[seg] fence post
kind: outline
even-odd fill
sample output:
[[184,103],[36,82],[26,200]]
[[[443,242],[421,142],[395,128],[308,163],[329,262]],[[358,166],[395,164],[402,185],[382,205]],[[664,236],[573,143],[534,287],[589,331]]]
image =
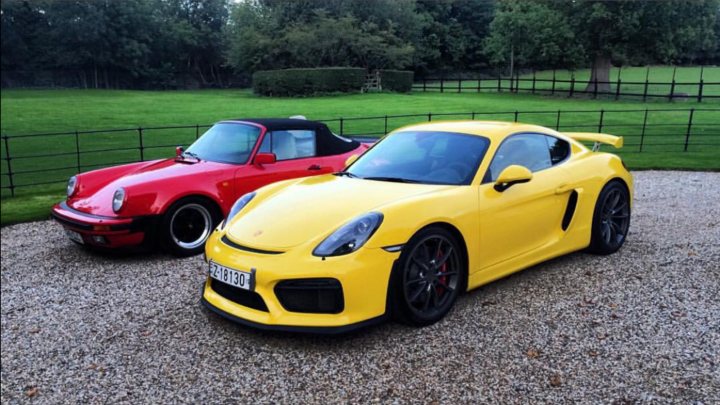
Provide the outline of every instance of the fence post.
[[199,124],[196,124],[196,128],[195,135],[196,141],[199,137]]
[[639,148],[639,152],[642,152],[643,147],[644,143],[644,140],[646,129],[648,114],[648,110],[646,107],[644,114],[643,124],[642,126],[640,143]]
[[574,87],[575,81],[574,72],[571,76],[571,85],[568,98],[569,97],[573,97],[574,91]]
[[594,79],[594,85],[593,94],[593,98],[597,99],[598,89],[598,84],[597,75]]
[[620,95],[621,80],[619,76],[617,80],[616,89],[615,100],[618,100]]
[[697,100],[699,103],[702,102],[703,87],[704,85],[703,79],[700,79],[699,86],[699,90]]
[[497,90],[498,92],[502,92],[501,83],[501,77],[499,74],[497,81]]
[[458,87],[457,92],[460,93],[462,88],[462,78],[461,75],[458,79]]
[[551,95],[554,95],[555,91],[556,81],[556,71],[557,70],[553,69],[552,87],[551,91]]
[[342,117],[339,119],[340,125],[340,135],[343,135],[344,133],[344,121]]
[[561,110],[558,109],[557,114],[555,130],[559,130],[560,126],[560,124]]
[[533,71],[532,88],[532,94],[535,94],[536,84],[536,73],[534,69]]
[[387,134],[388,132],[388,117],[386,114],[384,117],[384,134]]
[[80,154],[79,137],[79,133],[76,129],[75,134],[76,154],[77,173],[80,173],[81,169]]
[[670,92],[668,96],[668,101],[672,101],[673,99],[674,90],[675,86],[675,80],[673,79],[671,83],[671,87]]
[[691,133],[692,126],[694,113],[695,109],[691,107],[690,111],[688,123],[685,140],[684,147],[684,152],[688,151],[689,140]]
[[601,109],[600,112],[598,128],[598,132],[601,133],[602,133],[603,124],[604,116],[604,109]]
[[518,122],[518,118],[519,112],[518,110],[515,110],[514,115],[514,122]]
[[428,122],[432,121],[432,114],[430,111],[428,114]]
[[471,114],[471,120],[475,120],[475,115],[477,114],[473,111]]
[[701,66],[700,77],[698,93],[698,99],[697,99],[699,103],[702,102],[702,96],[704,84],[703,78],[704,74],[704,66]]
[[9,144],[8,140],[9,138],[6,134],[3,139],[5,145],[7,166],[8,170],[7,174],[9,179],[9,187],[12,198],[15,196],[14,189],[15,189],[12,169],[11,162],[11,156],[9,150]]
[[478,81],[477,92],[480,93],[481,91],[482,78],[479,74],[478,77]]
[[424,76],[422,80],[423,82],[423,92],[426,92],[427,90],[426,82],[426,78]]
[[140,127],[139,126],[137,130],[138,132],[139,141],[140,161],[144,161],[144,154],[143,135],[143,129]]
[[649,81],[649,72],[650,70],[649,65],[646,70],[646,78],[644,87],[643,98],[643,102],[645,102],[647,98],[648,89]]
[[440,92],[443,93],[444,91],[444,77],[441,76],[440,81]]

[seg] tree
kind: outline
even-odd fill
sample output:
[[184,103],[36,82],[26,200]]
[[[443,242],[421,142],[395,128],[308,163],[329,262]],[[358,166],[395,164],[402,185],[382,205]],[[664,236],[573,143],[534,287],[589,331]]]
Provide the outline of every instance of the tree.
[[548,67],[574,67],[583,51],[575,43],[575,35],[570,28],[565,17],[548,4],[541,2],[513,1],[504,1],[500,3],[490,27],[490,34],[485,41],[485,51],[494,64],[508,64],[510,77],[514,74],[515,66],[539,68]]

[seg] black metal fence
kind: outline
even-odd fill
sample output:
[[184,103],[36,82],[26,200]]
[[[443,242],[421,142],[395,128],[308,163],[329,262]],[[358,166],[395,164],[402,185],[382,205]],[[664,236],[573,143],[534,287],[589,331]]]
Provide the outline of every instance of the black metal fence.
[[569,79],[558,79],[555,74],[550,78],[538,78],[533,71],[532,77],[522,77],[518,75],[511,77],[499,77],[493,78],[480,76],[475,79],[468,79],[467,76],[455,78],[440,77],[436,78],[423,78],[413,84],[413,91],[432,92],[499,92],[522,93],[544,95],[561,95],[572,97],[583,95],[595,98],[601,97],[617,99],[622,98],[632,98],[646,100],[650,99],[664,99],[668,101],[685,101],[689,100],[701,102],[711,99],[720,99],[720,82],[711,81],[707,82],[701,78],[698,82],[678,82],[674,80],[668,82],[646,81],[623,81],[619,75],[616,81],[598,81],[578,80],[573,76]]
[[[686,109],[585,110],[500,111],[496,112],[428,113],[327,119],[323,121],[336,133],[346,136],[379,136],[399,127],[417,122],[454,119],[519,121],[541,125],[563,131],[608,132],[626,137],[622,153],[659,152],[696,152],[717,151],[720,161],[720,108],[692,108]],[[19,190],[44,191],[48,188],[58,189],[71,175],[91,169],[126,163],[150,160],[172,156],[177,145],[187,145],[199,137],[209,125],[146,127],[119,129],[12,135],[2,135],[0,179],[3,196],[15,196]]]

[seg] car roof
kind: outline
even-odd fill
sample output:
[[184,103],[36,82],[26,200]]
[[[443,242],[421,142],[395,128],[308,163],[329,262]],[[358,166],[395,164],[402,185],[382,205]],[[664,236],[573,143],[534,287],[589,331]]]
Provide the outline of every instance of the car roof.
[[551,135],[562,136],[557,132],[548,128],[536,125],[513,122],[495,121],[482,121],[465,120],[461,121],[441,121],[411,125],[400,128],[392,132],[420,131],[452,132],[482,136],[488,138],[492,141],[499,141],[512,134],[522,132],[538,132]]
[[222,122],[245,122],[258,124],[264,126],[268,131],[288,129],[316,129],[327,126],[323,123],[309,120],[292,118],[239,118],[237,119],[233,119],[221,121]]

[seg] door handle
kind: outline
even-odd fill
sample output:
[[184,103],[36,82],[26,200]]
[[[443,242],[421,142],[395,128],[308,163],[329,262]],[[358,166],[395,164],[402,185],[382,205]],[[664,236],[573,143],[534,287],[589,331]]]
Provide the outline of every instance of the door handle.
[[321,167],[319,165],[315,164],[314,164],[310,166],[309,166],[307,170],[321,170]]
[[555,194],[562,194],[570,191],[574,188],[571,185],[567,184],[562,184],[555,189]]

